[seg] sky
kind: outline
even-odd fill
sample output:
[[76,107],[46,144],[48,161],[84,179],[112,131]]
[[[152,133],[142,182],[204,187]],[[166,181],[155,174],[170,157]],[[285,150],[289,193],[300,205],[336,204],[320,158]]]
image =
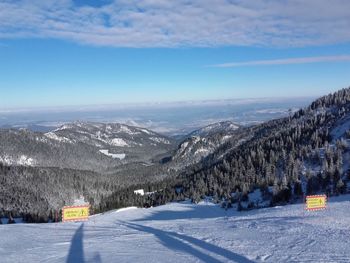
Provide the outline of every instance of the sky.
[[246,98],[321,96],[350,85],[350,0],[333,0],[331,5],[327,0],[246,1],[234,0],[180,0],[176,1],[154,0],[55,0],[0,0],[0,109],[10,109],[40,107],[134,103]]

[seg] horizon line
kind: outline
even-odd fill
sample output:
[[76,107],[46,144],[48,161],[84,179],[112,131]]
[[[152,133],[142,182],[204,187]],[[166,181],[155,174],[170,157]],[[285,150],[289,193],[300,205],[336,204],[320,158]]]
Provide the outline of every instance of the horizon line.
[[251,103],[255,101],[271,101],[293,99],[314,99],[325,95],[307,95],[305,96],[287,96],[265,97],[247,97],[239,98],[217,99],[208,99],[186,100],[163,101],[155,102],[157,101],[135,102],[111,103],[91,104],[69,105],[43,106],[15,107],[0,108],[0,114],[6,114],[26,112],[39,112],[44,110],[53,111],[63,112],[72,111],[81,112],[89,110],[105,110],[120,109],[131,108],[154,107],[158,106],[163,107],[172,107],[188,105],[192,105],[210,103],[214,104],[217,103],[229,102],[244,103]]

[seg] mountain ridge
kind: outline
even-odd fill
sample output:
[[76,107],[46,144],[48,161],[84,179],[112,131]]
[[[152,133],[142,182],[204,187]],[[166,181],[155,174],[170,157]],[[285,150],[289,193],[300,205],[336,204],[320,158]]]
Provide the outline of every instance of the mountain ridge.
[[[11,165],[46,166],[51,167],[55,166],[63,168],[82,169],[98,171],[107,170],[112,167],[131,162],[150,162],[152,158],[159,154],[165,153],[172,149],[174,142],[172,139],[143,128],[134,127],[122,124],[111,124],[87,122],[73,122],[75,123],[66,124],[57,129],[46,133],[29,131],[24,129],[0,129],[0,160],[5,164]],[[119,155],[125,157],[123,158],[113,158]],[[109,150],[112,154],[106,154]]]

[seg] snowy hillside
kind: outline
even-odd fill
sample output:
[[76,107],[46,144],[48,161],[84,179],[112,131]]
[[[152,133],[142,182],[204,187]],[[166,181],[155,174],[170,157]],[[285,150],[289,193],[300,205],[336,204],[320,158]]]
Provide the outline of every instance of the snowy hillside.
[[152,131],[145,129],[117,123],[108,123],[82,122],[76,122],[64,125],[52,132],[46,133],[47,137],[61,141],[86,143],[98,147],[131,147],[160,146],[156,143],[170,145],[171,141],[167,138]]
[[53,131],[45,133],[39,132],[34,132],[23,129],[19,130],[3,129],[0,130],[0,162],[6,165],[19,165],[43,167],[55,167],[90,170],[101,172],[126,163],[145,162],[152,162],[152,159],[161,154],[166,153],[174,148],[174,142],[169,138],[146,129],[115,123],[73,122],[62,126]]
[[186,203],[175,203],[148,209],[129,208],[90,217],[90,221],[83,223],[36,224],[0,225],[0,254],[1,262],[244,262],[350,262],[350,256],[350,195],[331,198],[327,211],[305,212],[303,204],[290,205],[282,207],[269,208],[240,213],[231,208],[227,211],[209,203],[202,202],[198,205]]
[[245,135],[240,134],[238,125],[230,121],[226,121],[224,122],[214,123],[192,132],[185,137],[180,144],[177,150],[174,154],[172,158],[174,167],[176,168],[185,167],[189,165],[195,164],[203,160],[211,154],[215,152],[219,148],[226,143],[229,143],[235,146],[239,145],[241,142],[245,140]]

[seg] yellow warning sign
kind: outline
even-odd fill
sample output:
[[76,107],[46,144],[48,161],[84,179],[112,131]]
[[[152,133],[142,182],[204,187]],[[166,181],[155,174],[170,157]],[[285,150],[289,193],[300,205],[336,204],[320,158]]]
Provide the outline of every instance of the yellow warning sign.
[[63,207],[62,214],[62,220],[63,222],[72,221],[81,221],[88,220],[89,214],[89,205],[83,205],[81,206],[67,206]]
[[306,210],[313,211],[311,210],[316,210],[325,209],[326,207],[327,200],[327,196],[325,195],[312,195],[306,197]]

